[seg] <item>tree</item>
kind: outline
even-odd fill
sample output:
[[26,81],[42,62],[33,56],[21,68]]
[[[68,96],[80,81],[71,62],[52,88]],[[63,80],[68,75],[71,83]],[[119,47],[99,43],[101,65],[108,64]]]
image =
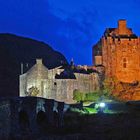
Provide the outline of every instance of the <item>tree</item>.
[[101,90],[104,96],[107,97],[114,97],[112,98],[117,99],[119,95],[119,91],[123,90],[123,88],[119,81],[118,81],[116,77],[111,77],[113,78],[106,78],[103,83],[103,86]]
[[95,102],[99,101],[101,96],[100,97],[100,92],[99,91],[95,91],[95,92],[86,93],[85,100],[87,101],[91,101]]
[[73,100],[77,100],[75,101],[80,102],[82,101],[82,103],[85,99],[85,93],[83,93],[77,89],[76,88],[73,92]]
[[73,100],[76,100],[79,104],[80,102],[80,106],[79,106],[82,111],[83,107],[83,102],[85,99],[85,93],[82,92],[77,89],[76,88],[73,92]]

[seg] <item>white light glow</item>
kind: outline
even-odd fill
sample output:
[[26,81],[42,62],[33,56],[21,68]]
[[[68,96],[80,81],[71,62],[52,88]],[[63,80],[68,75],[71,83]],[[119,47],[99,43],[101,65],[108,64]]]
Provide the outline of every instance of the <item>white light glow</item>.
[[105,107],[105,103],[101,102],[103,103],[99,103],[99,105],[102,109],[103,108]]

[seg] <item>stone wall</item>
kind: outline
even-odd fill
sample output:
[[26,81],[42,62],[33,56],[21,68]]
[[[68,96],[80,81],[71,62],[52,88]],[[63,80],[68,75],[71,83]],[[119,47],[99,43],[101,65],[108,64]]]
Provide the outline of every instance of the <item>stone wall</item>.
[[37,87],[38,91],[39,89],[39,94],[35,96],[40,97],[42,97],[48,99],[55,99],[55,100],[67,103],[72,103],[76,102],[73,99],[73,92],[76,88],[77,89],[83,92],[92,92],[98,89],[99,89],[100,85],[99,81],[99,77],[97,73],[85,74],[78,73],[74,73],[76,79],[55,79],[55,75],[58,74],[60,74],[63,70],[64,69],[57,68],[50,70],[49,70],[43,66],[43,64],[39,66],[40,68],[38,69],[38,64],[37,64],[26,73],[20,76],[20,96],[29,96],[25,93],[27,93],[31,87]]
[[10,116],[11,112],[10,107],[10,103],[8,100],[4,100],[0,102],[0,137],[6,136],[7,138],[10,133],[10,128],[11,124],[10,126],[11,122]]
[[107,40],[104,38],[103,39],[104,44],[103,47],[103,64],[105,67],[105,72],[106,76],[110,77],[111,76],[116,76],[119,80],[119,81],[131,83],[135,81],[139,81],[140,79],[140,53],[139,55],[140,47],[140,43],[139,39],[131,39],[131,40],[128,38],[124,39],[120,39],[120,41],[117,39],[114,40],[110,37],[108,37]]

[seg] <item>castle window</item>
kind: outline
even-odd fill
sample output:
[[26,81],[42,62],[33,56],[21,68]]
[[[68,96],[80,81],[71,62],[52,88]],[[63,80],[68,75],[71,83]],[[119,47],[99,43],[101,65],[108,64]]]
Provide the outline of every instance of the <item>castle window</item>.
[[126,62],[126,58],[123,58],[123,62],[127,63]]
[[123,63],[123,68],[126,68],[126,63]]
[[127,66],[127,59],[125,58],[123,58],[123,68],[126,68]]

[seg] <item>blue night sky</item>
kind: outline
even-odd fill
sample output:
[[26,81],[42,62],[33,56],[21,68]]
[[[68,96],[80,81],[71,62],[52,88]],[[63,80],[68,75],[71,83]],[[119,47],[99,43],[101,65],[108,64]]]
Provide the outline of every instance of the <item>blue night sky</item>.
[[106,27],[117,27],[117,19],[127,19],[128,27],[131,27],[136,34],[140,36],[140,0],[0,0],[0,33],[12,33],[18,35],[32,38],[46,43],[53,47],[54,49],[59,51],[64,54],[68,61],[73,58],[76,64],[83,64],[92,65],[92,46],[100,39]]

